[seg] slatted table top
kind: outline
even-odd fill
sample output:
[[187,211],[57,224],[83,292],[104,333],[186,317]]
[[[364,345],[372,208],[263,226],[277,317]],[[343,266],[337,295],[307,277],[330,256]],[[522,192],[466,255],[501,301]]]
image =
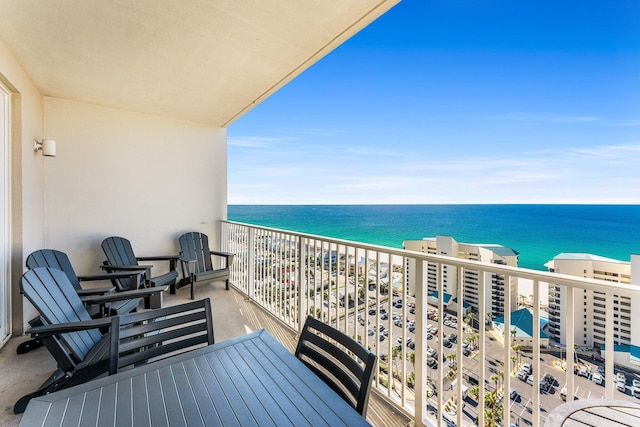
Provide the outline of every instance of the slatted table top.
[[588,426],[607,427],[627,426],[634,427],[640,426],[640,405],[632,402],[620,400],[590,399],[570,402],[559,406],[550,413],[545,422],[545,427],[584,427]]
[[369,425],[366,420],[333,391],[265,330],[256,332],[103,378],[32,400],[20,422],[21,427],[74,425],[89,426],[223,426],[313,426],[317,425],[348,426]]

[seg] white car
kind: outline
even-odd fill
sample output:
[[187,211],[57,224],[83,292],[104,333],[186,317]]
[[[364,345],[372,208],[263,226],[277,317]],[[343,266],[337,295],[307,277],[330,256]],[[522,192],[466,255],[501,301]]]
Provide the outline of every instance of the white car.
[[632,384],[632,395],[637,398],[640,398],[640,380],[638,379],[633,379]]
[[604,378],[603,377],[600,373],[597,372],[593,374],[592,377],[593,382],[599,385],[600,385],[604,382]]

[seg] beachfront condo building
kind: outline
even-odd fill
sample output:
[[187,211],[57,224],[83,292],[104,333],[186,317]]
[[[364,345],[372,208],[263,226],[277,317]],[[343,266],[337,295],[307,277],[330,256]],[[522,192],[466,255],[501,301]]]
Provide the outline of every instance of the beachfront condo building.
[[[567,319],[567,303],[568,299],[566,287],[549,284],[549,315],[548,332],[551,338],[562,346],[573,345],[603,349],[605,341],[606,298],[604,293],[583,289],[574,292],[573,319]],[[631,262],[627,262],[585,253],[561,253],[544,265],[552,272],[612,282],[625,285],[640,284],[640,256],[635,255],[631,256]],[[638,307],[638,302],[634,302],[632,298],[622,295],[614,295],[613,304],[614,317],[613,321],[615,358],[616,362],[627,366],[640,364],[640,327],[633,328],[633,306]],[[568,321],[572,321],[574,327],[573,342],[567,342],[572,338],[565,335]]]
[[[462,259],[486,262],[511,266],[517,266],[519,253],[513,249],[497,244],[481,244],[461,243],[449,236],[438,236],[417,240],[405,240],[402,245],[405,249],[419,252],[457,257]],[[492,318],[504,315],[504,308],[505,286],[509,286],[511,290],[511,307],[516,307],[518,293],[517,288],[517,278],[505,278],[504,275],[494,274],[490,276],[491,286],[487,286],[483,296],[479,292],[479,278],[478,271],[465,269],[463,273],[464,293],[463,305],[477,312],[479,306],[480,298],[484,298],[485,305],[491,313]],[[449,311],[457,312],[457,301],[449,296],[456,294],[460,283],[457,269],[442,265],[443,302]],[[428,264],[423,283],[427,283],[430,299],[437,300],[438,296],[437,281],[439,272],[436,264]],[[410,295],[415,295],[415,267],[409,259],[406,272]]]

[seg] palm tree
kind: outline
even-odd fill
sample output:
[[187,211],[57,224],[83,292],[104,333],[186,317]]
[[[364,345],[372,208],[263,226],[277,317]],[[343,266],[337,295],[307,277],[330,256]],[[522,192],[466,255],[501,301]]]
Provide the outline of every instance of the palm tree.
[[477,316],[475,312],[470,312],[468,316],[471,320],[471,324],[472,328],[476,329],[475,325],[477,321]]
[[515,340],[515,338],[517,331],[515,327],[510,331],[512,338],[512,345],[513,347]]
[[[498,375],[495,374],[490,377],[490,378],[495,384],[495,389],[497,392],[498,386],[498,381],[499,379]],[[486,400],[485,402],[485,406],[487,404]]]
[[412,351],[407,354],[407,360],[409,360],[411,364],[415,367],[415,351]]
[[513,346],[512,349],[516,352],[518,365],[520,364],[521,360],[521,358],[522,344],[517,344]]
[[477,385],[475,385],[471,387],[470,393],[473,398],[477,401],[479,397],[479,386]]

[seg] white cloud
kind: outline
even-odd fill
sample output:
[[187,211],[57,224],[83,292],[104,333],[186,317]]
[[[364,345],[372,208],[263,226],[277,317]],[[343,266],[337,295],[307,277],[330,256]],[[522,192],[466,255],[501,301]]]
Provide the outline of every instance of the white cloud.
[[[380,154],[358,158],[353,152],[360,152],[360,147],[346,147],[340,150],[311,151],[308,157],[295,160],[299,150],[291,156],[273,153],[268,156],[261,155],[237,169],[229,171],[230,180],[229,203],[294,203],[295,204],[334,203],[617,203],[640,203],[640,177],[636,170],[640,158],[640,143],[593,146],[588,148],[572,147],[560,147],[556,149],[505,153],[493,156],[475,156],[450,152],[450,156],[435,155],[413,147],[404,154],[398,149],[369,149],[370,153]],[[254,188],[232,185],[236,183],[262,183]]]

